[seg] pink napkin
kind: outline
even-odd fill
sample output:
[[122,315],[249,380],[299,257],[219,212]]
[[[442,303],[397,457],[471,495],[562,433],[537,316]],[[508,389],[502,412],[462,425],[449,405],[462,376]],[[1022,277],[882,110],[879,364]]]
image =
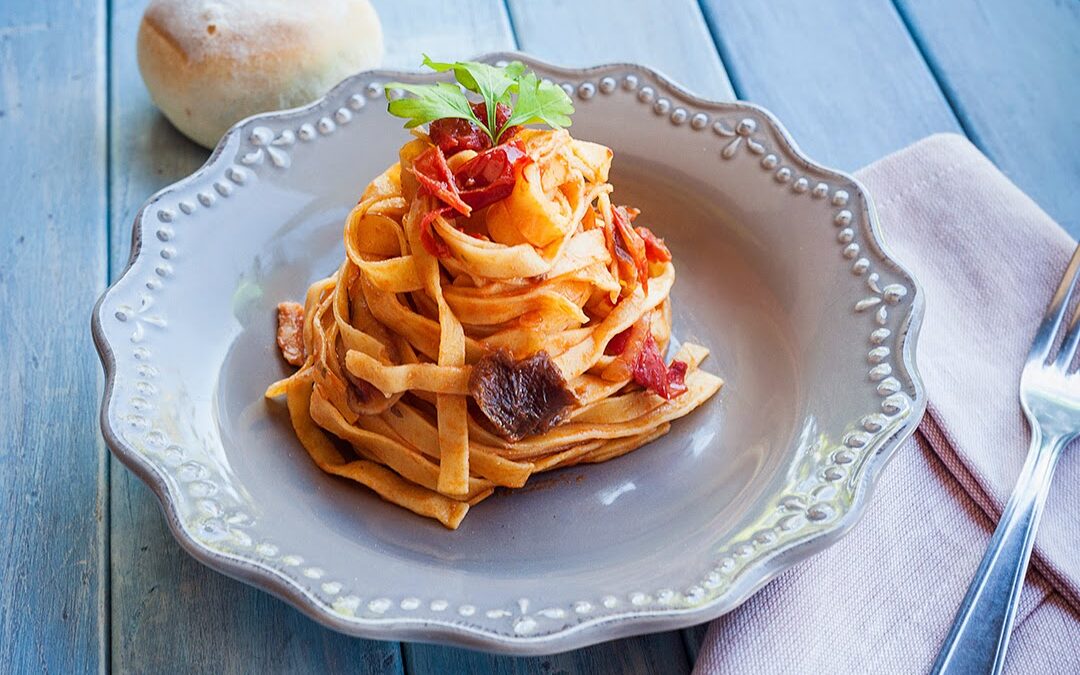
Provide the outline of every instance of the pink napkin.
[[[923,285],[927,308],[917,358],[928,391],[929,409],[917,433],[896,452],[862,521],[834,546],[779,577],[739,609],[713,622],[705,638],[694,673],[925,672],[930,668],[1017,478],[1030,438],[1018,401],[1019,375],[1036,327],[1074,249],[1074,241],[963,137],[939,134],[875,163],[857,174],[875,197],[887,245]],[[1080,673],[1080,448],[1068,448],[1058,466],[1019,607],[1006,667],[1009,672]]]

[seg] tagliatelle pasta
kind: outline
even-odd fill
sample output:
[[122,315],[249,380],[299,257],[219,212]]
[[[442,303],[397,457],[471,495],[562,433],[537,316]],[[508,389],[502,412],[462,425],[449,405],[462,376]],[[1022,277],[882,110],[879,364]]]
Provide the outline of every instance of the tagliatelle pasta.
[[699,345],[683,344],[670,364],[661,357],[671,339],[671,293],[676,269],[665,244],[645,228],[632,226],[637,210],[613,205],[608,175],[613,155],[607,147],[574,139],[564,130],[511,129],[499,143],[478,144],[472,136],[449,136],[433,123],[431,135],[420,133],[402,148],[399,160],[369,184],[344,224],[345,260],[333,275],[310,286],[303,304],[283,303],[279,308],[278,346],[297,372],[267,388],[267,397],[285,396],[294,431],[316,464],[328,473],[361,483],[384,499],[456,529],[470,508],[499,488],[521,488],[537,472],[616,458],[668,432],[672,421],[689,413],[719,391],[723,381],[698,367],[709,351]]

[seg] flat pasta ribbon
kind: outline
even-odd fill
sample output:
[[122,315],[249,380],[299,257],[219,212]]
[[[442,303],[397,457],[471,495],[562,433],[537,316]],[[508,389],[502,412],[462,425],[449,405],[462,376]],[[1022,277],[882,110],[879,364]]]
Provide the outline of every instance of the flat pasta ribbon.
[[[334,274],[310,286],[303,305],[282,306],[293,328],[278,339],[299,369],[267,389],[266,397],[285,396],[293,429],[315,463],[327,473],[360,483],[387,500],[455,530],[471,507],[501,488],[521,488],[534,473],[617,458],[668,432],[672,421],[690,412],[718,392],[723,381],[698,367],[709,351],[691,343],[682,344],[670,368],[646,349],[665,350],[671,338],[671,297],[676,269],[661,241],[647,231],[647,243],[632,239],[634,210],[614,212],[607,180],[613,153],[601,145],[574,140],[567,132],[523,129],[514,137],[527,154],[509,196],[464,215],[448,208],[414,176],[413,162],[434,146],[421,134],[402,149],[401,159],[368,185],[344,226],[345,259]],[[571,405],[553,418],[553,424],[519,438],[504,433],[477,396],[477,373],[492,370],[488,359],[500,352],[503,364],[545,363],[548,384],[561,382]],[[531,372],[514,373],[515,365],[503,374],[526,395],[539,395]],[[444,160],[450,172],[477,156],[466,150]],[[649,378],[675,378],[677,386],[661,391]],[[647,335],[649,345],[622,345],[631,336]],[[639,255],[651,247],[666,254],[646,260]]]

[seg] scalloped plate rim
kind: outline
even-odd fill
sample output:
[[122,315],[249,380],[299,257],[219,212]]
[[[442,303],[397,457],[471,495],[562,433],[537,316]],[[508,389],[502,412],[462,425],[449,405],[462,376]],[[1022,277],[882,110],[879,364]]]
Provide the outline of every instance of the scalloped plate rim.
[[218,572],[254,586],[284,600],[320,624],[347,634],[374,639],[447,643],[512,655],[542,655],[562,652],[621,637],[684,628],[717,618],[739,606],[766,584],[798,562],[832,545],[861,519],[884,468],[900,444],[914,433],[928,404],[924,386],[916,361],[916,349],[926,301],[918,280],[895,258],[882,238],[878,216],[870,192],[853,175],[821,165],[806,156],[777,117],[759,105],[743,101],[718,101],[698,96],[654,68],[629,62],[615,62],[583,68],[560,67],[521,52],[503,51],[475,57],[479,62],[518,59],[570,77],[582,78],[601,71],[628,69],[646,74],[662,86],[705,109],[750,110],[767,120],[791,157],[807,168],[831,175],[853,185],[865,199],[868,239],[875,258],[904,279],[912,291],[912,301],[901,327],[903,373],[915,391],[910,412],[893,435],[879,442],[877,451],[860,466],[861,477],[850,506],[824,530],[762,559],[756,567],[746,569],[724,593],[694,608],[626,610],[594,617],[557,631],[534,636],[513,635],[469,626],[450,620],[401,616],[378,619],[355,616],[347,619],[324,609],[311,593],[289,576],[256,560],[213,550],[193,537],[182,524],[164,475],[117,434],[109,422],[117,366],[114,351],[102,328],[101,306],[124,282],[135,261],[142,255],[141,225],[150,208],[167,195],[192,184],[216,166],[225,149],[249,122],[292,118],[321,111],[358,81],[370,77],[410,80],[422,74],[412,71],[372,69],[349,76],[316,101],[304,106],[254,115],[237,122],[225,133],[205,163],[188,176],[153,193],[134,215],[131,253],[124,270],[99,297],[91,313],[91,333],[106,376],[99,421],[104,438],[115,456],[150,488],[160,504],[173,537],[192,557]]

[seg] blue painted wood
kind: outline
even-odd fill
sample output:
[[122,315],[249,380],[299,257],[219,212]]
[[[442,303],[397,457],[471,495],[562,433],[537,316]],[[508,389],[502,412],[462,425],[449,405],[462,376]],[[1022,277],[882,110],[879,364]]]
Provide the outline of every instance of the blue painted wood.
[[[962,129],[897,11],[888,0],[758,3],[739,0],[701,0],[701,6],[739,98],[762,104],[776,114],[805,152],[818,161],[850,172],[932,133],[948,131],[962,133]],[[706,629],[705,625],[683,632],[689,654],[695,659]]]
[[[129,472],[116,462],[112,482],[113,595],[112,600],[114,663],[118,670],[141,672],[402,672],[399,644],[353,639],[325,629],[271,596],[212,572],[182,552],[169,533],[153,495]],[[134,54],[134,38],[144,1],[122,0],[114,4],[112,20],[112,125],[114,173],[111,183],[113,262],[118,272],[128,256],[132,218],[143,201],[154,191],[193,172],[209,154],[180,135],[154,110],[136,69]],[[416,5],[376,0],[388,44],[385,65],[415,69],[424,50],[437,57],[468,57],[480,52],[504,50],[512,46],[509,22],[498,0],[459,6],[424,6],[424,22],[417,22]]]
[[709,626],[708,622],[685,629],[681,632],[684,648],[691,663],[696,663],[705,636]]
[[89,333],[89,310],[106,280],[104,184],[106,175],[104,37],[104,3],[100,0],[74,4],[7,0],[0,10],[0,166],[5,209],[0,231],[0,348],[7,364],[0,379],[0,536],[0,672],[91,672],[107,668],[107,619],[103,609],[107,590],[105,453],[96,425],[101,378]]
[[[154,495],[132,474],[115,459],[111,470],[112,632],[112,666],[120,672],[223,672],[313,672],[402,673],[399,644],[354,639],[322,627],[274,597],[209,570],[182,551],[169,532]],[[206,159],[208,152],[182,137],[153,107],[140,78],[135,61],[135,35],[145,1],[121,0],[113,2],[111,22],[111,127],[113,170],[109,187],[113,277],[121,271],[129,255],[132,217],[151,193],[195,171]]]
[[[672,0],[662,3],[630,3],[614,0],[532,2],[528,0],[507,0],[517,39],[522,50],[554,63],[571,66],[586,66],[622,61],[641,63],[659,70],[696,94],[719,100],[733,100],[735,93],[696,0]],[[706,624],[682,631],[682,640],[690,665],[694,662]]]
[[557,65],[572,66],[590,66],[621,61],[639,63],[655,68],[699,95],[720,100],[733,100],[735,96],[723,64],[716,50],[696,0],[671,0],[660,3],[639,2],[629,3],[618,0],[555,0],[547,2],[507,0],[520,49]]
[[457,673],[505,675],[559,675],[634,674],[655,673],[659,675],[686,673],[691,669],[678,632],[666,632],[604,643],[578,650],[544,657],[509,657],[474,651],[409,643],[403,645],[408,672],[428,674]]
[[1020,187],[1075,236],[1080,236],[1080,79],[1080,3],[1040,0],[1019,3],[1005,0],[954,0],[946,3],[929,0],[897,0],[899,8],[970,138]]
[[890,0],[818,0],[814,2],[757,3],[738,0],[702,0],[702,6],[739,98],[764,105],[779,117],[800,145],[815,160],[845,170],[854,170],[936,131],[963,132],[945,98]]
[[[151,109],[134,67],[134,31],[142,1],[114,2],[111,51],[111,178],[106,205],[104,0],[60,6],[11,0],[0,9],[0,163],[10,215],[0,227],[0,302],[11,312],[0,326],[0,344],[12,364],[5,391],[42,393],[41,404],[23,406],[28,397],[11,397],[0,412],[1,518],[0,523],[0,672],[100,670],[112,665],[121,670],[348,670],[400,672],[397,645],[355,640],[327,632],[271,597],[209,572],[182,553],[171,539],[149,492],[120,466],[112,467],[112,509],[107,509],[107,466],[95,425],[99,378],[85,325],[86,310],[104,283],[109,240],[114,273],[126,259],[133,211],[152,191],[196,169],[207,153],[187,142]],[[761,5],[735,0],[701,0],[722,59],[710,48],[694,3],[509,2],[520,47],[556,63],[576,64],[626,59],[652,64],[701,94],[722,98],[734,91],[774,110],[813,157],[850,170],[934,131],[965,130],[1010,176],[1077,234],[1077,177],[1080,21],[1076,4],[905,0],[849,3],[839,0]],[[387,30],[387,65],[413,67],[421,50],[443,59],[513,47],[510,16],[496,0],[443,5],[374,0]],[[675,632],[600,645],[555,657],[516,659],[422,645],[404,646],[408,672],[685,672],[689,666]],[[681,634],[692,657],[701,628]],[[107,510],[112,523],[111,548],[103,521]],[[62,294],[64,306],[48,303]]]
[[372,0],[382,22],[386,47],[384,63],[387,67],[419,70],[424,52],[436,60],[465,59],[487,53],[503,51],[514,48],[512,28],[502,0],[471,0],[459,2],[424,2],[420,0]]
[[[419,643],[404,643],[403,648],[407,672],[414,674],[462,673],[549,673],[554,672],[577,673],[614,672],[669,673],[687,672],[689,667],[677,633],[629,639],[549,657],[515,658]],[[472,5],[481,24],[470,33],[474,41],[451,41],[435,39],[429,33],[421,32],[422,38],[412,37],[406,44],[393,44],[387,55],[388,63],[404,67],[415,67],[418,53],[423,50],[444,59],[459,58],[487,52],[516,48],[506,13],[499,8],[483,11]],[[519,32],[529,27],[518,22],[522,17],[515,17],[515,26]],[[723,78],[720,85],[714,85],[712,92],[724,91]],[[550,60],[568,64],[573,62],[546,55]],[[543,59],[544,54],[525,46]],[[410,31],[415,29],[415,23],[409,23]],[[386,14],[383,23],[389,24]],[[598,56],[595,61],[605,60]]]

